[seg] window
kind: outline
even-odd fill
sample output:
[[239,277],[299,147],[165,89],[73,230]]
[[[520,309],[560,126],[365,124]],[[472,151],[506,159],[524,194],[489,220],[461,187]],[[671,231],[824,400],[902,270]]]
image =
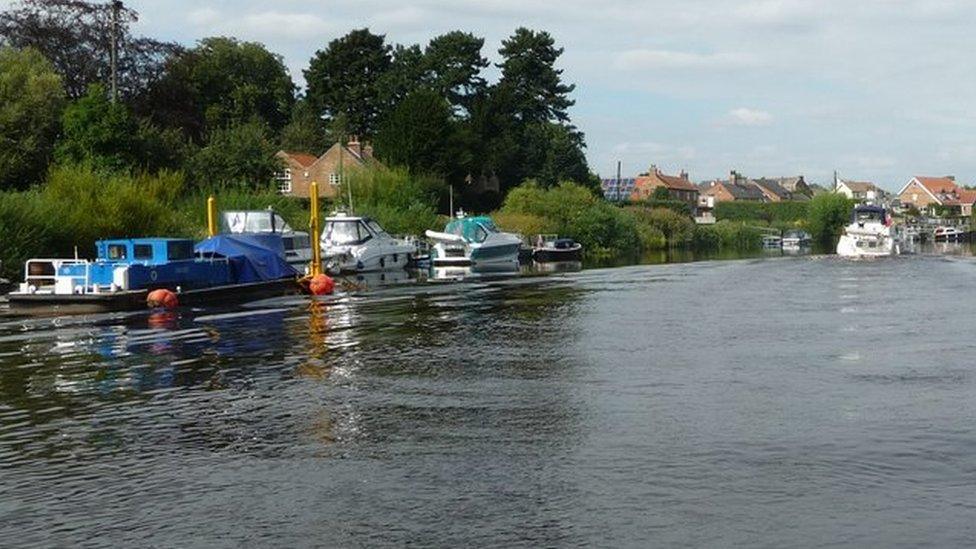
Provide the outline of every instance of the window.
[[108,259],[116,260],[121,259],[125,259],[127,256],[127,252],[125,244],[111,244],[108,246],[107,253]]
[[167,242],[167,258],[172,261],[175,260],[183,260],[192,259],[194,255],[193,242],[189,240],[175,240]]
[[292,192],[292,173],[290,169],[286,168],[286,169],[275,174],[275,179],[278,184],[278,191],[282,194],[287,194]]
[[330,244],[335,245],[339,245],[360,244],[368,240],[371,236],[365,227],[361,225],[358,221],[337,221],[327,223],[325,229],[325,241]]
[[151,260],[153,256],[152,246],[148,244],[136,244],[134,247],[134,258],[137,260]]
[[329,176],[329,184],[333,186],[337,186],[340,182],[340,179],[339,174],[335,173],[330,173]]

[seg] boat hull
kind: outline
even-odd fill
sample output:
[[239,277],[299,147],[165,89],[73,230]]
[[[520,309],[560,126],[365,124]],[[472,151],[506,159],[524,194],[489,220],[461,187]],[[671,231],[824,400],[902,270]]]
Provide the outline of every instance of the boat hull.
[[[147,308],[146,300],[149,290],[142,289],[112,292],[80,294],[38,294],[14,293],[7,295],[11,312],[35,315],[83,314],[140,310]],[[298,293],[301,289],[296,280],[291,278],[251,283],[219,286],[183,291],[177,294],[180,306],[197,306],[239,303]]]
[[888,237],[881,238],[869,236],[854,236],[845,234],[841,236],[836,249],[837,255],[842,257],[857,258],[865,258],[886,257],[900,254],[900,248],[895,239]]
[[533,255],[533,259],[537,262],[552,262],[581,261],[582,249],[581,245],[576,247],[567,249],[543,248],[534,250]]

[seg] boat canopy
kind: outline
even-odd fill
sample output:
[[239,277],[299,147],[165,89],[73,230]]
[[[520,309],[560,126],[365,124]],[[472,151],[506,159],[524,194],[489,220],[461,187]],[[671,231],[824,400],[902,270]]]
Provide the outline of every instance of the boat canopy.
[[463,237],[466,241],[473,242],[481,242],[485,240],[489,232],[499,232],[491,218],[486,216],[477,216],[475,217],[466,217],[450,221],[445,228],[445,233],[452,234]]
[[860,220],[871,219],[878,219],[884,221],[886,218],[886,211],[883,207],[872,205],[860,205],[855,207],[852,216],[852,222],[856,222]]
[[284,247],[281,236],[275,233],[255,234],[217,235],[197,244],[194,249],[197,255],[204,257],[219,257],[226,258],[231,266],[233,277],[237,283],[247,283],[267,281],[297,276],[299,273],[284,258]]

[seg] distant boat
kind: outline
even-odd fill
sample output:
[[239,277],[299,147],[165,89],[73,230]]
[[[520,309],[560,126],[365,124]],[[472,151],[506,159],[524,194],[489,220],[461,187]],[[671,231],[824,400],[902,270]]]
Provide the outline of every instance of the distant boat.
[[431,256],[434,267],[447,266],[476,266],[518,264],[519,249],[522,242],[517,235],[498,230],[491,218],[486,216],[466,217],[461,212],[458,217],[447,224],[443,232],[426,231],[427,237],[434,241]]
[[582,245],[569,238],[559,238],[558,235],[548,234],[536,236],[533,251],[533,259],[538,262],[580,261],[582,253]]
[[850,225],[846,226],[837,246],[837,254],[844,257],[860,258],[865,257],[880,257],[896,255],[900,253],[900,243],[896,233],[892,230],[891,223],[884,208],[872,205],[858,205],[853,211]]
[[762,247],[765,249],[778,249],[782,247],[782,238],[778,236],[772,235],[767,235],[762,237]]
[[936,242],[947,242],[958,241],[966,239],[968,235],[966,232],[955,227],[947,226],[940,226],[935,229],[933,236]]
[[810,234],[801,230],[794,229],[786,232],[782,239],[782,247],[788,249],[797,249],[810,246],[812,241],[812,238]]

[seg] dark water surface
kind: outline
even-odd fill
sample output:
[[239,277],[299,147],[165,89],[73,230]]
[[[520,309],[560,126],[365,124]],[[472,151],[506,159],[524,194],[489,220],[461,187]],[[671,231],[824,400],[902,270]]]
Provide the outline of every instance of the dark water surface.
[[594,270],[548,277],[385,288],[311,307],[300,299],[275,300],[236,310],[0,321],[0,546],[293,547],[460,546],[594,546],[933,547],[972,546],[976,537],[976,259],[913,256],[886,261],[852,262],[823,257],[777,258]]

